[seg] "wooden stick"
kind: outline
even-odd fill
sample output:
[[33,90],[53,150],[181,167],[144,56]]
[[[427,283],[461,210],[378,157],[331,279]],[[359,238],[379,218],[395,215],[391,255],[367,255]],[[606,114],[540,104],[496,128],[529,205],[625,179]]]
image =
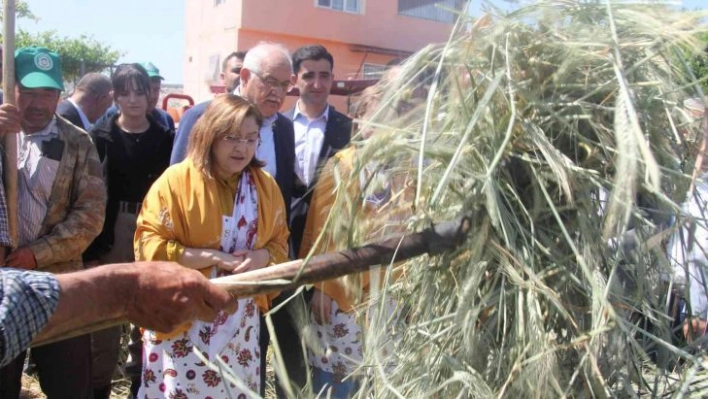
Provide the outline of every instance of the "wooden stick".
[[[3,138],[4,155],[3,160],[3,180],[6,198],[10,236],[15,247],[18,243],[18,221],[17,162],[17,138],[15,134],[6,134]],[[15,44],[15,19],[16,9],[15,0],[4,0],[3,21],[4,25],[3,32],[3,75],[2,73],[4,102],[15,106],[15,64],[14,60]],[[2,264],[4,264],[4,250],[3,255]]]
[[[307,260],[296,260],[273,266],[236,275],[213,279],[212,282],[224,288],[236,297],[248,297],[256,295],[277,292],[316,282],[323,281],[366,270],[372,266],[379,265],[383,267],[424,254],[436,254],[456,248],[464,241],[471,227],[471,219],[462,218],[455,221],[438,224],[421,232],[396,237],[357,248],[314,256]],[[121,324],[128,320],[122,319],[102,320],[92,325],[53,337],[46,337],[39,341],[33,341],[32,346],[38,346],[66,339]]]
[[470,228],[471,220],[465,218],[455,221],[442,223],[420,232],[405,236],[399,236],[380,242],[352,249],[313,256],[309,261],[300,259],[270,267],[213,279],[212,282],[222,287],[237,297],[247,297],[292,289],[302,285],[323,281],[363,271],[374,265],[385,266],[424,254],[434,254],[455,248],[464,240]]

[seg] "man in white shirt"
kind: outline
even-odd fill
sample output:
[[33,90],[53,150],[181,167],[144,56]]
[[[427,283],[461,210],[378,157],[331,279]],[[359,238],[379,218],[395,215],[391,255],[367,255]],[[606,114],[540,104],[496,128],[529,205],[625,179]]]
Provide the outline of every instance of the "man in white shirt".
[[67,99],[59,103],[57,110],[57,114],[83,130],[88,131],[93,125],[99,117],[103,115],[112,103],[112,98],[110,93],[112,89],[110,80],[108,76],[98,73],[88,73],[82,77],[76,86],[71,96]]
[[310,195],[319,176],[319,172],[329,158],[349,143],[352,129],[351,119],[335,110],[327,101],[334,79],[333,68],[335,63],[332,56],[323,45],[308,45],[298,49],[292,54],[293,71],[296,76],[295,86],[299,89],[300,97],[294,108],[284,114],[293,120],[295,136],[295,162],[294,169],[297,177],[293,189],[290,224],[291,230],[290,251],[295,259],[298,255],[310,199]]

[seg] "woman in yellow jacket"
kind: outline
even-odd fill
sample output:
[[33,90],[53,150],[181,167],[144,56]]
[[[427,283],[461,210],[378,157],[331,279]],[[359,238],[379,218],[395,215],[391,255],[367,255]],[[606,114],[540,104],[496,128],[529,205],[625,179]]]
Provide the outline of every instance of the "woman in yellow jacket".
[[[185,267],[201,270],[208,277],[239,273],[286,261],[288,233],[284,203],[276,182],[260,167],[264,164],[255,157],[262,117],[254,105],[238,96],[227,94],[215,99],[192,130],[186,161],[169,168],[154,184],[145,199],[137,224],[135,239],[136,260],[174,260]],[[144,331],[142,385],[138,396],[153,398],[202,398],[249,397],[259,392],[261,365],[259,347],[259,312],[268,311],[270,296],[239,299],[235,314],[219,314],[209,321],[197,321],[169,333]],[[234,381],[223,378],[230,374],[237,376]]]

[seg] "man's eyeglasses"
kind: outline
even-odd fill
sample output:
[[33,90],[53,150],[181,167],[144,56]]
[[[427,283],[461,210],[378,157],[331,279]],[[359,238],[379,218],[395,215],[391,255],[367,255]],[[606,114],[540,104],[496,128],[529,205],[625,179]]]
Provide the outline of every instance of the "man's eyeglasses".
[[222,136],[220,139],[226,142],[234,145],[239,144],[245,145],[250,147],[255,146],[260,144],[260,138],[244,139],[241,138],[236,136],[226,135],[227,136]]
[[266,77],[255,71],[251,70],[249,71],[257,76],[267,87],[274,90],[279,88],[280,89],[287,93],[292,89],[294,85],[290,80],[284,81],[279,81],[274,78],[270,76]]

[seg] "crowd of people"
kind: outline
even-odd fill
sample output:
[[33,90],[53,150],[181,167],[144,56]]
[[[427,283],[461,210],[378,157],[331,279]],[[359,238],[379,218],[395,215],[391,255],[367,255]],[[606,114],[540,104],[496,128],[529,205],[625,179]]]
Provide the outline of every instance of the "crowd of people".
[[[108,77],[100,73],[87,73],[76,85],[72,94],[62,101],[61,56],[47,48],[27,47],[16,51],[16,105],[0,105],[0,134],[18,134],[19,241],[13,244],[7,231],[6,213],[0,217],[0,243],[6,249],[2,309],[13,313],[12,297],[21,298],[34,310],[28,314],[3,317],[4,335],[0,333],[3,361],[0,371],[0,397],[18,397],[28,352],[43,391],[50,398],[109,398],[121,346],[122,325],[64,339],[63,334],[101,319],[121,318],[132,323],[125,371],[131,378],[132,397],[235,397],[264,395],[266,382],[266,354],[271,341],[278,347],[285,369],[277,373],[276,391],[280,398],[296,392],[310,381],[309,369],[315,370],[314,393],[331,389],[335,397],[348,397],[356,388],[356,379],[343,380],[355,369],[354,361],[332,353],[326,336],[319,341],[320,347],[306,349],[304,333],[310,322],[334,327],[328,318],[310,318],[313,291],[321,308],[324,298],[346,288],[333,282],[328,290],[314,289],[227,301],[228,293],[208,283],[209,278],[253,270],[288,261],[308,252],[322,252],[335,247],[315,248],[311,239],[302,250],[303,237],[319,234],[331,206],[329,189],[316,189],[322,170],[330,170],[335,154],[349,146],[353,119],[329,106],[328,97],[334,78],[334,59],[324,46],[310,44],[291,53],[281,44],[261,43],[245,52],[234,52],[223,61],[221,77],[227,93],[186,110],[175,133],[172,117],[156,107],[162,78],[153,63],[122,64]],[[295,86],[301,95],[292,110],[280,113],[286,94]],[[284,308],[271,314],[275,334],[271,337],[263,319],[269,310],[282,303]],[[342,358],[349,367],[324,367],[328,356]],[[358,323],[351,298],[345,308],[352,328]],[[51,343],[23,350],[36,338],[59,337]],[[328,171],[322,183],[331,189],[332,177]],[[158,281],[166,273],[174,273],[170,281]],[[373,91],[366,102],[376,102]],[[75,305],[73,320],[68,309]]]
[[[358,305],[376,273],[324,282],[306,290],[236,299],[207,279],[258,269],[338,248],[333,239],[320,239],[339,189],[358,199],[360,223],[383,223],[395,230],[411,212],[405,207],[414,183],[382,167],[363,168],[361,179],[337,185],[335,171],[352,171],[357,149],[349,143],[355,135],[366,141],[374,131],[365,123],[380,106],[385,81],[364,91],[352,119],[329,104],[328,97],[334,78],[334,59],[323,45],[308,45],[291,53],[281,44],[261,43],[245,52],[233,52],[223,61],[221,77],[227,93],[188,109],[176,127],[170,115],[156,107],[162,78],[153,63],[122,64],[108,77],[98,72],[84,75],[68,98],[62,100],[61,57],[49,49],[32,47],[16,50],[16,104],[0,105],[0,135],[18,134],[18,243],[8,235],[7,212],[0,212],[0,242],[4,267],[0,287],[1,346],[0,397],[17,398],[20,393],[27,348],[33,339],[58,338],[29,350],[42,389],[49,398],[109,398],[122,343],[122,325],[64,339],[65,334],[106,318],[132,322],[125,370],[131,379],[132,398],[214,398],[264,396],[266,381],[266,354],[271,344],[277,347],[285,369],[276,368],[276,395],[285,398],[310,383],[311,391],[343,399],[355,393],[366,327]],[[701,249],[685,259],[675,253],[679,269],[690,262],[691,300],[699,325],[689,332],[705,332],[707,292],[702,278],[706,254]],[[295,86],[301,95],[292,110],[280,113],[286,95]],[[687,205],[687,213],[705,209],[705,199]],[[383,183],[374,194],[362,188],[373,179]],[[388,111],[399,118],[407,110],[396,107]],[[266,313],[272,319],[272,337],[265,323]],[[5,211],[4,193],[0,192],[0,210]],[[394,300],[385,305],[395,313]]]

